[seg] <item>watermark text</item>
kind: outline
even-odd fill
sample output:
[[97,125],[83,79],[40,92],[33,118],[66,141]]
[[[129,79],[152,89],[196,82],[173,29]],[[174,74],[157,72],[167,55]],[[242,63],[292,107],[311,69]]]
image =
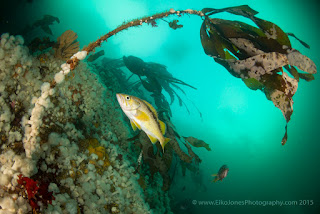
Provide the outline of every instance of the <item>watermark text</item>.
[[314,201],[312,200],[295,200],[291,201],[277,200],[269,200],[271,201],[265,200],[222,200],[218,199],[218,200],[209,201],[199,200],[192,200],[192,204],[194,205],[205,206],[310,206],[314,205]]

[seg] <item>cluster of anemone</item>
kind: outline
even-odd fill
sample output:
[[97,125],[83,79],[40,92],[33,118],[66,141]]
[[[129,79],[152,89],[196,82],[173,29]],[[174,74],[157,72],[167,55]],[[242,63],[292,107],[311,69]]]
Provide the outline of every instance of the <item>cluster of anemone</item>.
[[[133,173],[135,164],[128,160],[126,138],[130,132],[128,127],[122,117],[120,109],[115,104],[113,94],[100,83],[98,77],[82,62],[74,71],[76,75],[69,71],[67,66],[60,67],[61,61],[49,52],[42,53],[40,58],[29,55],[28,48],[24,46],[22,37],[16,37],[5,34],[1,37],[0,48],[0,100],[1,106],[0,115],[0,213],[27,213],[33,211],[44,213],[89,213],[93,210],[97,213],[152,213],[153,211],[145,199],[145,194],[138,181],[139,175]],[[59,80],[57,74],[63,74],[63,81],[53,84],[52,80]]]

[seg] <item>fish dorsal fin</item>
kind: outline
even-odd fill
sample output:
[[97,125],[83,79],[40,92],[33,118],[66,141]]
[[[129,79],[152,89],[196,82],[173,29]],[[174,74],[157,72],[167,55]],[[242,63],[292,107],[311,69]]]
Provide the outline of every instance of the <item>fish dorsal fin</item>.
[[161,131],[163,135],[165,134],[166,130],[166,126],[164,122],[160,120],[158,120],[159,122]]
[[144,100],[142,100],[149,108],[154,114],[156,117],[157,119],[158,117],[158,116],[157,112],[153,106],[151,104]]
[[157,138],[154,137],[148,134],[147,135],[152,143],[154,144],[158,141]]
[[137,127],[140,131],[141,129],[140,125],[133,120],[130,120],[131,125],[134,131],[136,131]]
[[135,118],[142,121],[148,121],[150,119],[148,115],[144,112],[139,110],[137,110],[136,113],[136,117]]

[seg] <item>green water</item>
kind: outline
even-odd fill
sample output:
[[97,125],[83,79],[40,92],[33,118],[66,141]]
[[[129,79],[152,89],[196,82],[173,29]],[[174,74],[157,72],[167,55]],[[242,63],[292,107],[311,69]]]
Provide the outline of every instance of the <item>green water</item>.
[[[188,99],[193,101],[202,113],[202,120],[190,101],[184,98],[191,111],[190,115],[175,102],[172,107],[173,115],[172,121],[183,136],[193,136],[203,140],[213,149],[209,152],[203,148],[193,149],[203,160],[200,167],[201,176],[192,177],[188,171],[186,177],[182,177],[180,172],[175,178],[170,191],[177,202],[186,199],[187,210],[181,210],[181,213],[283,213],[289,214],[302,213],[320,213],[319,156],[320,149],[319,124],[319,99],[320,85],[318,74],[313,82],[300,81],[298,90],[294,97],[294,112],[288,127],[288,142],[282,147],[281,142],[284,132],[285,121],[280,110],[259,91],[249,90],[240,79],[234,78],[221,66],[205,54],[200,42],[199,30],[202,22],[200,18],[184,16],[179,19],[184,27],[175,31],[167,27],[167,23],[159,21],[157,29],[147,25],[122,32],[102,45],[107,57],[114,58],[131,55],[135,55],[146,61],[158,62],[167,66],[169,72],[178,78],[196,87],[197,90],[185,88]],[[70,29],[78,33],[81,48],[126,21],[170,9],[201,9],[205,7],[219,8],[247,4],[259,13],[257,17],[274,22],[286,32],[291,32],[310,45],[311,49],[306,49],[297,40],[292,39],[292,46],[312,59],[319,68],[320,64],[319,52],[320,48],[319,40],[320,8],[316,1],[288,0],[230,1],[196,1],[186,0],[174,1],[128,0],[65,1],[61,0],[49,1],[35,1],[31,4],[17,5],[16,11],[25,11],[16,15],[16,21],[11,25],[18,28],[39,18],[46,14],[57,16],[62,22],[58,25],[52,25],[53,36],[50,38],[56,38],[66,30]],[[279,201],[299,204],[284,206],[242,205],[201,205],[202,201],[217,201]],[[211,183],[211,174],[216,173],[223,164],[228,164],[230,172],[223,182]],[[223,13],[215,16],[226,19],[246,21],[246,19]]]

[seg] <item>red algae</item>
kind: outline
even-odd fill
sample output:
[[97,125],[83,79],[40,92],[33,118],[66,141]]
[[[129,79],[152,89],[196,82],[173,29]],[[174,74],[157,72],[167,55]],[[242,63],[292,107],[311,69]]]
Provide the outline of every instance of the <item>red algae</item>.
[[48,192],[48,188],[49,184],[47,183],[40,183],[39,185],[39,182],[27,177],[25,177],[21,174],[17,177],[19,177],[18,181],[17,181],[21,188],[21,189],[26,191],[28,197],[29,203],[33,210],[39,210],[40,206],[39,208],[38,202],[40,202],[46,206],[52,203],[52,200],[56,200],[55,199],[52,192]]

